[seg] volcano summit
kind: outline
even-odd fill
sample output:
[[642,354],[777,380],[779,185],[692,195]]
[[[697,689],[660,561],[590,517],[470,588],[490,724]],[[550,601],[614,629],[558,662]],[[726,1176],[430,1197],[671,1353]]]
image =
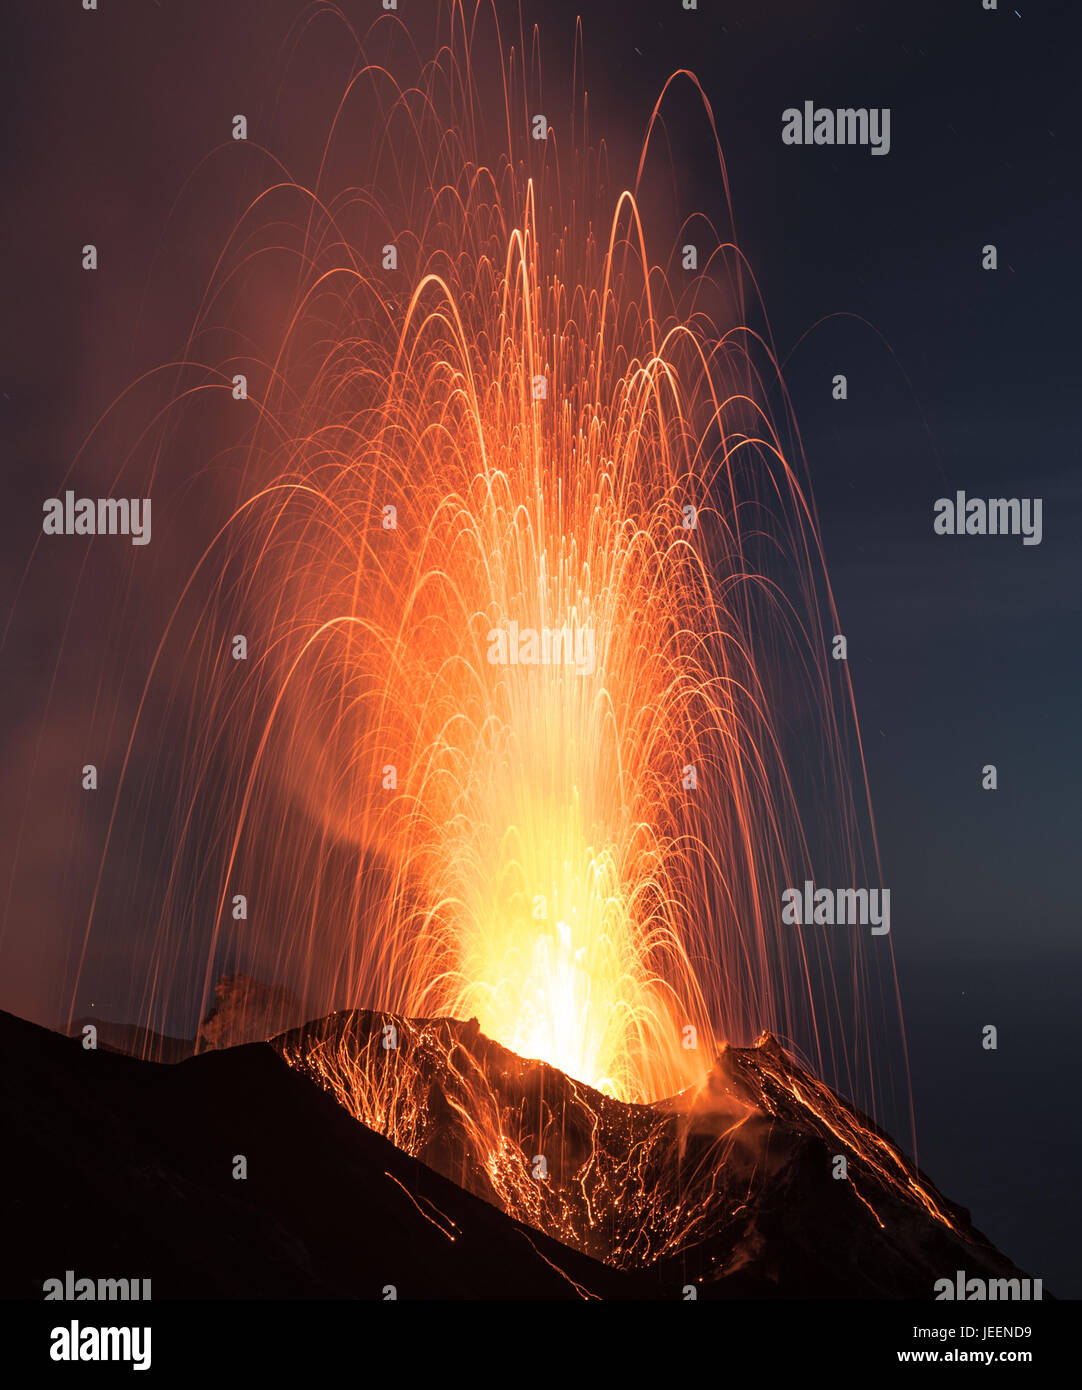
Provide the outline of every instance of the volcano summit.
[[[984,1281],[1024,1278],[874,1124],[806,1071],[768,1034],[750,1048],[724,1048],[701,1088],[652,1105],[628,1104],[602,1094],[543,1063],[522,1059],[483,1036],[476,1024],[358,1012],[336,1014],[266,1042],[224,1049],[163,1066],[77,1042],[0,1013],[0,1112],[6,1125],[13,1218],[3,1280],[6,1295],[37,1299],[56,1269],[138,1272],[161,1298],[908,1298],[933,1300],[935,1282],[959,1270]],[[387,1022],[395,1024],[399,1047],[383,1048]],[[245,1155],[247,1178],[237,1182],[233,1162]]]

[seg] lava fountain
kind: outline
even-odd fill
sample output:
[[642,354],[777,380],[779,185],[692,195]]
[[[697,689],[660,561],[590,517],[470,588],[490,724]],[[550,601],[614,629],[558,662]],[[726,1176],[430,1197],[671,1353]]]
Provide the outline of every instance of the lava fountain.
[[[542,98],[535,36],[500,34],[495,7],[442,6],[431,61],[404,57],[401,20],[385,15],[361,44],[311,182],[275,170],[238,218],[216,268],[168,408],[189,418],[211,397],[244,414],[242,438],[217,482],[222,516],[178,595],[147,681],[138,719],[168,728],[174,805],[160,910],[146,928],[133,986],[144,1022],[161,1024],[184,998],[205,1002],[224,961],[289,984],[316,1010],[346,1004],[404,1017],[476,1019],[488,1038],[626,1102],[654,1101],[701,1081],[723,1041],[749,1040],[769,1028],[853,1090],[871,1088],[867,945],[780,924],[780,890],[828,859],[844,882],[861,882],[870,830],[848,671],[829,657],[836,622],[804,466],[770,340],[736,245],[666,187],[661,114],[677,93],[694,98],[728,204],[725,171],[709,106],[690,73],[670,79],[623,178],[610,151],[588,140],[581,89],[562,116]],[[111,848],[151,790],[124,761]],[[297,24],[295,44],[345,20],[325,7]],[[169,648],[184,650],[183,675],[162,681]],[[219,349],[223,321],[236,329],[230,352]],[[373,1096],[354,1109],[378,1123]],[[400,60],[369,56],[384,43]]]

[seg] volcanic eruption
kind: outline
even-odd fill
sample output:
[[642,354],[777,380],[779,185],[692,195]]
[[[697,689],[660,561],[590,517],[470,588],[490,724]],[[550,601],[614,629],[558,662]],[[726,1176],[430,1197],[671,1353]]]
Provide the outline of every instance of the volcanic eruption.
[[[475,1018],[486,1036],[624,1101],[658,1100],[704,1078],[722,1040],[750,1043],[765,1029],[803,1050],[818,1070],[872,1101],[877,1082],[866,1035],[869,1010],[898,1033],[890,946],[782,924],[778,900],[784,884],[811,876],[861,883],[876,871],[847,666],[830,658],[835,617],[805,472],[765,324],[757,328],[737,247],[675,192],[662,136],[666,104],[689,99],[727,186],[711,112],[692,74],[676,73],[654,107],[626,178],[586,133],[586,93],[573,90],[563,112],[542,97],[536,35],[501,35],[494,10],[442,7],[431,59],[406,79],[360,51],[310,187],[279,177],[250,201],[219,258],[170,408],[188,419],[209,398],[236,398],[236,358],[212,373],[203,367],[227,307],[243,336],[264,335],[245,360],[243,467],[221,468],[222,519],[173,605],[130,739],[172,747],[150,786],[126,759],[116,795],[110,852],[140,830],[139,805],[168,786],[176,809],[163,855],[167,887],[133,962],[132,996],[143,1024],[163,1032],[193,991],[206,1003],[223,961],[306,999],[312,1016],[346,1004],[415,1017]],[[362,147],[349,135],[379,114],[379,138]],[[481,54],[498,61],[501,83],[478,82]],[[374,47],[401,22],[388,15],[366,41]]]
[[[174,590],[116,783],[106,853],[86,924],[79,969],[96,949],[100,882],[108,856],[140,855],[164,888],[131,956],[130,1007],[149,1038],[193,1025],[224,969],[269,983],[277,1011],[302,999],[309,1022],[255,1052],[243,1048],[144,1073],[164,1131],[201,1093],[254,1067],[267,1093],[355,1152],[326,1097],[397,1150],[364,1149],[372,1174],[395,1181],[442,1242],[494,1208],[580,1291],[921,1294],[964,1254],[972,1268],[1012,1270],[870,1118],[883,1096],[906,1091],[905,1048],[889,938],[783,922],[780,897],[790,882],[871,883],[878,861],[853,699],[805,465],[763,309],[734,234],[724,161],[709,105],[692,73],[677,72],[657,98],[633,155],[591,136],[578,32],[572,91],[558,102],[543,81],[537,34],[501,32],[496,6],[441,5],[430,45],[388,13],[362,41],[310,181],[275,166],[224,245],[163,414],[183,422],[152,438],[157,469],[226,401],[243,415],[240,443],[209,470],[221,509],[197,563]],[[664,137],[671,107],[696,121],[716,166],[717,209],[686,205]],[[357,1292],[335,1255],[318,1275],[283,1256],[283,1287]],[[148,848],[146,826],[163,800],[172,808],[159,848]],[[121,1084],[128,1061],[102,1056],[101,1085]],[[166,748],[148,772],[132,750]],[[203,1025],[200,1054],[224,1031]]]

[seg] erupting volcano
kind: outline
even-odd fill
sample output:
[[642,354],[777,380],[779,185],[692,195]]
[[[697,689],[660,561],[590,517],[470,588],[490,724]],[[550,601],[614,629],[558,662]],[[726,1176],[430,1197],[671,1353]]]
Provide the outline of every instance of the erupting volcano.
[[[193,1031],[224,971],[246,971],[318,1021],[277,1035],[270,1049],[204,1056],[144,1073],[150,1094],[180,1106],[253,1068],[286,1114],[310,1115],[371,1177],[395,1183],[441,1242],[501,1217],[499,1240],[527,1231],[540,1261],[523,1279],[558,1277],[579,1293],[712,1287],[726,1294],[930,1294],[933,1272],[1011,1269],[869,1117],[909,1088],[890,935],[783,920],[781,897],[791,883],[871,884],[880,877],[855,706],[800,442],[757,291],[735,237],[722,149],[707,100],[691,72],[676,72],[650,108],[633,152],[592,135],[579,32],[570,91],[558,101],[542,73],[539,35],[501,33],[495,7],[442,6],[430,47],[391,13],[361,42],[311,180],[292,176],[249,135],[245,157],[269,172],[224,245],[180,365],[168,367],[169,398],[140,440],[163,478],[185,477],[193,441],[215,448],[197,483],[220,509],[196,563],[177,580],[127,740],[77,969],[95,957],[110,858],[136,859],[165,887],[130,956],[129,1018],[139,1018],[144,1058],[165,1058],[154,1036]],[[687,205],[667,138],[669,121],[698,130],[716,168],[717,207]],[[318,1276],[282,1254],[284,1288],[358,1290],[333,1260]],[[344,21],[327,10],[300,21],[287,47]],[[100,1058],[102,1085],[119,1084],[134,1061]]]
[[[185,362],[206,361],[225,314],[267,346],[209,372],[186,365],[170,409],[193,413],[207,397],[245,395],[241,467],[222,468],[223,521],[174,604],[131,741],[171,729],[175,794],[164,899],[137,958],[131,990],[143,1023],[164,1032],[230,961],[305,998],[313,1016],[341,1006],[477,1021],[486,1037],[626,1102],[657,1100],[704,1079],[722,1040],[749,1043],[766,1029],[802,1049],[817,1069],[873,1104],[878,1081],[867,1034],[870,1002],[904,1063],[889,947],[781,923],[779,892],[817,867],[847,883],[867,881],[871,832],[846,663],[830,659],[836,630],[809,490],[766,327],[752,327],[742,256],[695,208],[682,208],[663,140],[666,104],[688,102],[727,184],[711,113],[692,75],[677,73],[654,107],[625,183],[586,131],[586,94],[576,88],[564,114],[543,97],[535,35],[508,40],[452,4],[431,61],[410,82],[361,57],[336,112],[314,188],[280,177],[249,204],[222,254]],[[115,814],[125,820],[150,791],[125,764]],[[487,43],[499,56],[497,84],[476,77]],[[379,113],[379,139],[362,148],[348,136]],[[187,654],[171,685],[163,676],[173,650]],[[333,182],[344,160],[356,182]]]

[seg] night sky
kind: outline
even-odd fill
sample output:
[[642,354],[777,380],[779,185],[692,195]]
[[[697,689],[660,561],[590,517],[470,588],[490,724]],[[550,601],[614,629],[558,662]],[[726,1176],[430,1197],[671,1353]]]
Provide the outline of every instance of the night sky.
[[[982,10],[980,0],[894,4],[849,0],[704,0],[689,14],[674,0],[590,0],[583,26],[594,129],[636,143],[664,79],[677,67],[694,68],[713,107],[727,164],[739,241],[759,282],[806,452],[861,721],[909,1038],[921,1166],[1010,1257],[1060,1295],[1078,1296],[1078,1069],[1080,688],[1079,447],[1077,45],[1066,3]],[[86,686],[58,691],[51,715],[58,733],[36,742],[74,577],[31,560],[42,509],[100,411],[135,376],[176,351],[197,308],[210,253],[236,211],[243,189],[204,172],[200,199],[169,219],[175,198],[237,111],[264,111],[288,23],[302,8],[285,0],[101,0],[98,14],[82,14],[77,0],[25,0],[5,13],[2,57],[6,144],[0,420],[6,449],[1,564],[5,620],[15,612],[0,660],[0,737],[10,785],[2,817],[0,1007],[46,1022],[58,1017],[58,1002],[40,987],[42,958],[65,972],[78,827],[69,806],[51,823],[22,816],[26,778],[57,776],[65,739],[100,693]],[[891,151],[784,146],[780,113],[809,99],[819,105],[891,108]],[[975,497],[1042,497],[1044,539],[934,536],[933,502],[960,489]],[[668,131],[680,177],[716,204],[716,176],[686,110]],[[94,604],[108,603],[111,566],[133,563],[98,557],[71,641],[98,641]],[[527,7],[551,40],[566,47],[575,9],[563,0]],[[342,70],[310,76],[312,109],[327,117]],[[295,166],[306,158],[303,132],[278,129],[274,147]],[[83,276],[74,249],[89,239],[106,248],[98,276]],[[981,790],[983,764],[998,766],[999,790]],[[981,1027],[998,1026],[998,1052],[981,1049]],[[984,244],[998,246],[999,269],[981,270]],[[848,400],[831,399],[834,374],[848,376]],[[163,539],[155,565],[181,564]],[[360,23],[379,5],[345,4]]]

